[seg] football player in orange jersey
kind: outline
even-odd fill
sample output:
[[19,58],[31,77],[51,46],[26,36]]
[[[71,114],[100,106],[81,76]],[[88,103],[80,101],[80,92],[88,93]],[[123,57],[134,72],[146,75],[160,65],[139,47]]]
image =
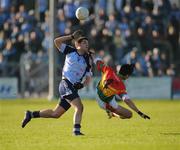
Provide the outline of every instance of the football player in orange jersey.
[[150,119],[150,117],[140,111],[136,106],[131,100],[126,91],[126,88],[123,81],[124,80],[128,79],[129,77],[133,72],[134,68],[134,64],[128,64],[122,65],[119,72],[117,73],[110,67],[104,64],[104,63],[100,58],[96,58],[94,62],[95,62],[97,69],[102,72],[102,77],[98,84],[97,89],[97,97],[96,99],[100,107],[105,110],[108,114],[109,118],[111,118],[113,116],[119,117],[123,119],[128,119],[132,117],[132,112],[129,110],[119,105],[118,104],[115,99],[121,99],[133,110],[137,113],[143,118],[146,119]]

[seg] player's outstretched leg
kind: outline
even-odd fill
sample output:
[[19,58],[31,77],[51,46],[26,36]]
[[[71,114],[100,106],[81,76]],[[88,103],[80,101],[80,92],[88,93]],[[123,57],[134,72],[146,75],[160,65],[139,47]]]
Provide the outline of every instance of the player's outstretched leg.
[[32,118],[31,115],[32,111],[31,113],[28,109],[25,113],[24,119],[23,119],[22,123],[22,127],[23,129],[26,125],[31,119]]
[[61,104],[57,104],[57,105],[53,110],[51,109],[47,109],[39,111],[29,111],[29,110],[25,112],[25,114],[24,118],[22,122],[22,128],[23,128],[30,122],[32,118],[41,118],[39,117],[44,118],[58,118],[66,112],[69,108],[69,107],[66,109],[61,106]]

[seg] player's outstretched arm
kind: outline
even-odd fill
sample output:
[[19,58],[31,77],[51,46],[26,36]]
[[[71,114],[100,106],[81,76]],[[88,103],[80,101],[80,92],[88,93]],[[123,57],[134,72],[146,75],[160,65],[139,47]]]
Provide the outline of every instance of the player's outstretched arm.
[[103,73],[103,67],[104,69],[105,65],[102,59],[100,58],[95,58],[94,60],[94,64],[95,64],[98,71],[102,71]]
[[129,99],[125,99],[124,102],[133,110],[137,113],[143,118],[146,119],[150,119],[150,117],[140,111],[136,106],[133,101]]

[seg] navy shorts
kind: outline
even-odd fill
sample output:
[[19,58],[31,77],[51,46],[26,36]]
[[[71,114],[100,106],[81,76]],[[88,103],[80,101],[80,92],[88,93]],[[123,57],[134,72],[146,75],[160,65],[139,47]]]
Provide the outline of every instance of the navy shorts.
[[68,80],[67,79],[63,79],[63,81],[62,79],[59,85],[59,91],[61,100],[59,104],[61,106],[66,110],[68,110],[71,106],[68,101],[71,101],[75,99],[75,98],[79,98],[78,91],[78,90],[74,88],[72,83]]

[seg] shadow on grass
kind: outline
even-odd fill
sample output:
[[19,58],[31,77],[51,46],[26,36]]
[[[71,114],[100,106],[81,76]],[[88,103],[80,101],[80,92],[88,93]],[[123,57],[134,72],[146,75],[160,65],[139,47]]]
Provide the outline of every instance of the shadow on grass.
[[161,133],[159,134],[167,135],[171,135],[180,136],[180,132],[164,132],[166,133]]

